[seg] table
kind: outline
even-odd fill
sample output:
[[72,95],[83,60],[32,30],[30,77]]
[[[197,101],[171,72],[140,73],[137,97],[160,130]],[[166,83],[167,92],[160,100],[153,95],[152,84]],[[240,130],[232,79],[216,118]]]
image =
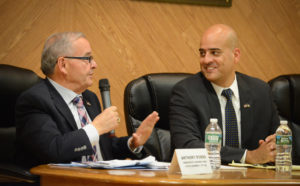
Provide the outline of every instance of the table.
[[94,169],[74,167],[62,167],[54,165],[41,165],[31,169],[31,173],[40,175],[41,181],[41,186],[95,186],[112,186],[116,185],[120,186],[139,185],[147,185],[151,186],[158,185],[160,186],[175,185],[242,185],[246,184],[251,185],[253,184],[258,185],[291,184],[300,185],[300,171],[293,171],[290,177],[283,176],[279,177],[274,170],[249,168],[244,170],[219,170],[211,174],[187,176],[183,176],[179,174],[170,174],[166,171],[158,170],[160,171],[148,170],[112,170]]

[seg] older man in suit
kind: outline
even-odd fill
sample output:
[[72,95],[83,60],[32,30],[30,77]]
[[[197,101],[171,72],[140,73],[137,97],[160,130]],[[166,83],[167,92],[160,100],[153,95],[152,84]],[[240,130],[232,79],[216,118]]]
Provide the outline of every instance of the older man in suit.
[[[210,118],[217,118],[222,129],[223,133],[223,140],[221,151],[221,157],[222,163],[228,163],[234,160],[235,162],[260,163],[274,162],[276,152],[275,137],[274,133],[279,124],[279,119],[272,98],[269,87],[265,82],[238,72],[236,72],[235,68],[240,59],[240,50],[238,47],[238,39],[236,33],[231,27],[221,24],[210,26],[204,33],[200,43],[200,60],[201,72],[180,82],[174,87],[170,101],[169,114],[172,143],[175,148],[204,148],[205,130],[208,124]],[[234,116],[229,116],[235,120],[227,123],[226,107],[228,99],[225,94],[230,91],[230,100],[231,104],[234,109]],[[231,128],[228,128],[229,124]]]
[[17,144],[17,161],[27,167],[35,166],[40,164],[53,163],[61,163],[75,161],[87,161],[108,160],[116,158],[120,159],[128,157],[132,158],[136,158],[140,155],[141,147],[146,141],[150,135],[155,124],[159,118],[158,113],[154,112],[147,117],[132,137],[109,137],[109,132],[117,127],[119,123],[119,118],[116,106],[109,107],[102,112],[99,101],[96,95],[87,89],[93,82],[94,69],[98,66],[92,56],[92,50],[90,45],[84,34],[77,32],[65,32],[55,34],[49,37],[45,44],[42,55],[41,68],[46,78],[36,85],[22,94],[18,100],[16,108]]

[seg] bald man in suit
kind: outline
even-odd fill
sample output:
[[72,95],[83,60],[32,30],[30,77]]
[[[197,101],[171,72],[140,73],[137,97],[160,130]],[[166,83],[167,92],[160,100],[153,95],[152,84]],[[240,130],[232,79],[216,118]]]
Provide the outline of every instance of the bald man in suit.
[[[223,164],[234,162],[261,163],[274,162],[276,153],[275,137],[274,133],[279,124],[279,118],[273,102],[269,86],[265,82],[238,72],[235,69],[240,59],[240,50],[238,47],[238,39],[236,33],[231,27],[221,24],[210,26],[203,34],[200,44],[200,60],[201,72],[198,73],[180,82],[174,87],[170,101],[169,114],[172,144],[174,148],[204,148],[205,129],[209,123],[210,118],[217,118],[219,126],[222,128],[223,134],[221,153],[221,160]],[[225,140],[231,136],[226,134],[225,109],[227,99],[221,94],[224,89],[230,89],[233,94],[232,101],[235,112],[237,124],[236,128],[237,142],[236,146],[226,145]]]

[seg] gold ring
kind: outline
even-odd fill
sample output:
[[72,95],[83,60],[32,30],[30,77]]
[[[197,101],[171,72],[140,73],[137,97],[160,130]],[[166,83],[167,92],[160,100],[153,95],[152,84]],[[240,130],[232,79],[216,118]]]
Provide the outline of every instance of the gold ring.
[[120,123],[120,117],[118,117],[117,120],[118,123]]

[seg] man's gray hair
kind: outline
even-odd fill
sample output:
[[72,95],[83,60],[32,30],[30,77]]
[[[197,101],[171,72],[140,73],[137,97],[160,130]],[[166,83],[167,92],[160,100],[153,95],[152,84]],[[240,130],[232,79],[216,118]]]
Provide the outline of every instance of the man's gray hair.
[[74,51],[73,52],[72,43],[75,41],[80,38],[86,38],[86,37],[83,33],[79,32],[64,32],[60,33],[57,33],[50,36],[46,41],[42,52],[41,63],[41,69],[43,73],[47,76],[48,76],[54,73],[54,69],[57,62],[57,59],[61,56],[65,56],[72,55]]

